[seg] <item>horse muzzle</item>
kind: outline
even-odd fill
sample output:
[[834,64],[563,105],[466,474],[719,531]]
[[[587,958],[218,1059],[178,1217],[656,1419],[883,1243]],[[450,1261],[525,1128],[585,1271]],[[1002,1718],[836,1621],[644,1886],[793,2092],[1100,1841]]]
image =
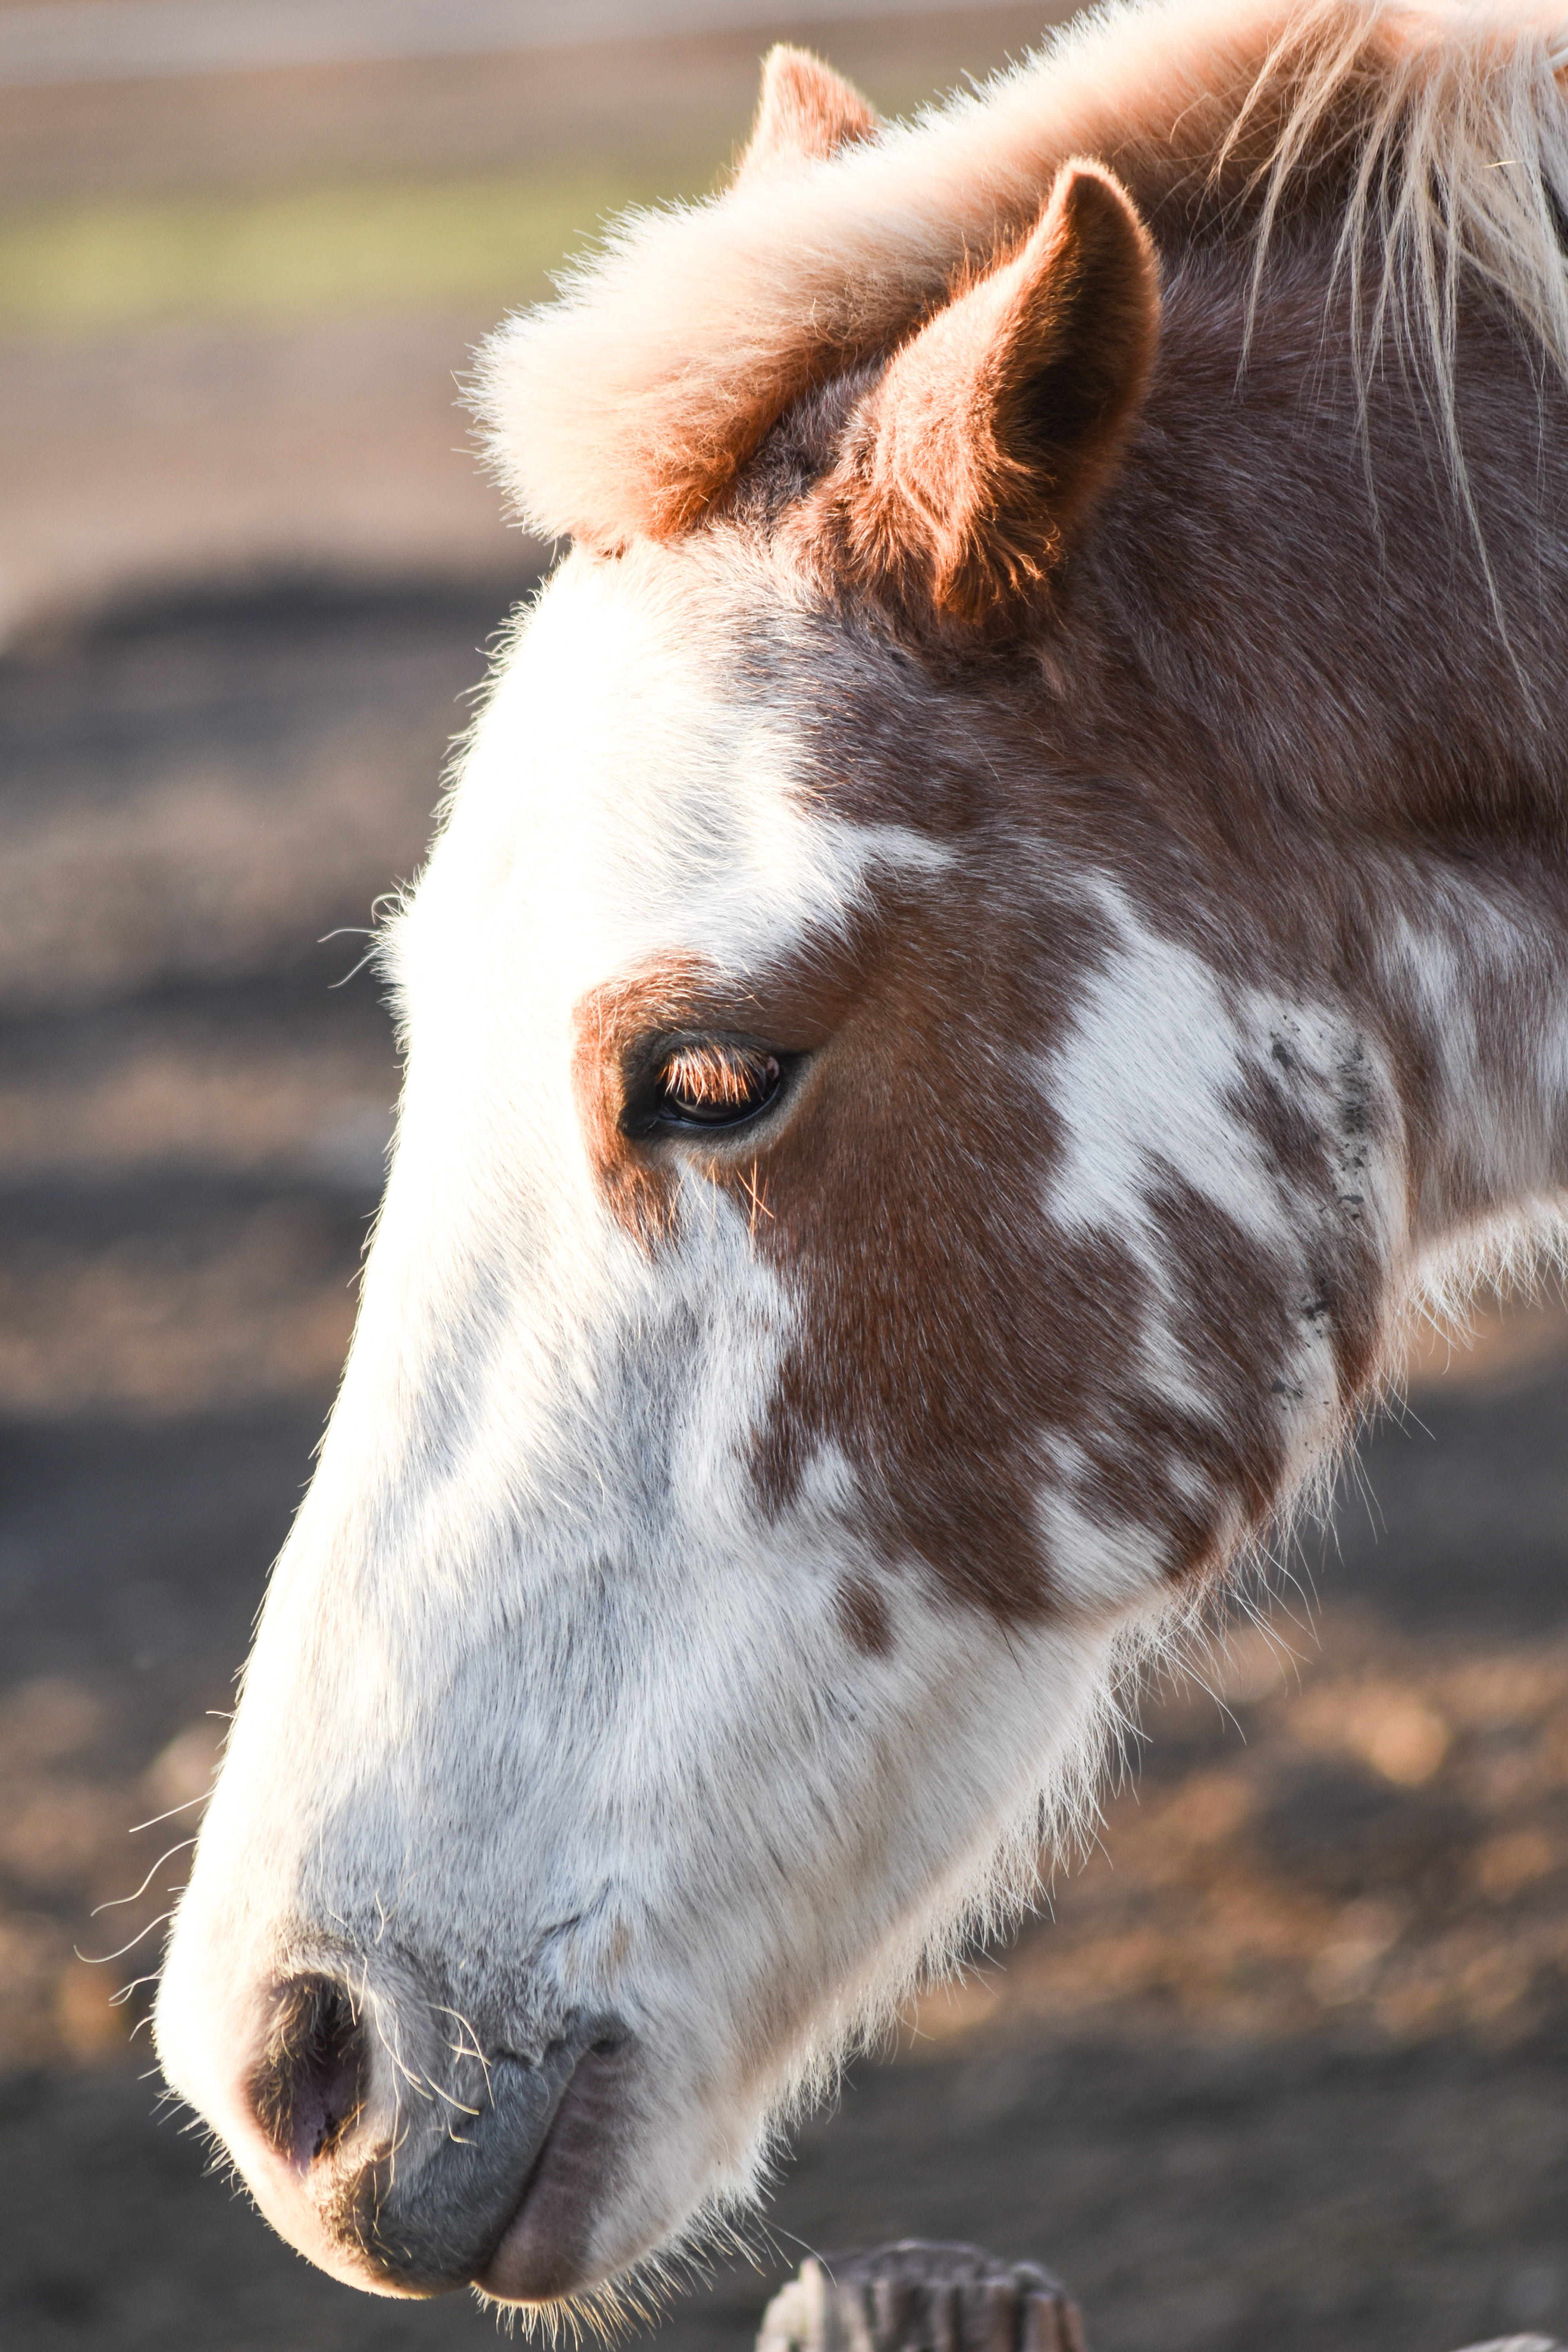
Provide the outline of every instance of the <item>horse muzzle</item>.
[[225,2135],[263,2210],[296,2248],[347,2283],[391,2294],[429,2296],[473,2284],[500,2300],[547,2303],[593,2283],[590,2247],[595,2214],[625,2120],[636,2044],[614,2018],[574,2016],[532,2050],[487,2047],[436,2002],[371,1996],[330,1969],[310,1969],[272,1986],[258,2045],[223,2104]]

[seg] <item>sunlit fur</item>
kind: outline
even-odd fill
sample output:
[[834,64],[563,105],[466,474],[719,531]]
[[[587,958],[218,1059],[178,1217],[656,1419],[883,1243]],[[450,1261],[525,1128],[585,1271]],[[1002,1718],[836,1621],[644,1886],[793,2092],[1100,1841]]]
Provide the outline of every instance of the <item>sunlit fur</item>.
[[1568,17],[1551,6],[1409,5],[1409,0],[1164,0],[1164,5],[1110,7],[1080,18],[1019,67],[777,184],[766,178],[710,202],[630,215],[564,283],[564,299],[509,321],[482,355],[479,391],[491,450],[521,518],[544,537],[575,535],[606,546],[690,527],[792,400],[828,376],[898,342],[965,268],[1008,251],[1034,219],[1064,159],[1099,154],[1137,189],[1185,190],[1209,183],[1263,257],[1300,178],[1326,155],[1352,159],[1355,177],[1338,237],[1342,272],[1369,299],[1358,362],[1370,373],[1386,341],[1413,358],[1444,421],[1451,459],[1461,463],[1451,404],[1455,303],[1464,273],[1478,271],[1517,312],[1552,367],[1568,369],[1568,306],[1552,205],[1568,206],[1568,125],[1557,77],[1568,59]]
[[[767,138],[805,141],[710,205],[632,226],[560,309],[505,332],[488,362],[491,421],[531,518],[581,538],[505,646],[426,868],[384,942],[409,1058],[397,1147],[350,1361],[315,1479],[275,1575],[159,1998],[160,2054],[293,2242],[358,2284],[407,2284],[353,2197],[371,2176],[395,2222],[442,2173],[503,2060],[538,2081],[579,2020],[607,2020],[619,2104],[576,2175],[566,2284],[517,2297],[608,2315],[755,2194],[777,2132],[917,1982],[1030,1898],[1042,1856],[1081,1829],[1140,1665],[1259,1571],[1358,1427],[1422,1303],[1562,1239],[1568,1175],[1568,785],[1555,717],[1568,693],[1568,331],[1554,223],[1568,150],[1551,23],[1326,0],[1298,16],[1209,1],[1102,19],[1016,75],[908,129],[879,131],[797,60]],[[992,438],[1004,487],[1047,448],[1049,495],[964,504],[957,532],[994,593],[945,602],[906,507],[889,498],[875,565],[844,518],[951,393]],[[289,2085],[256,2091],[272,2023],[313,1974],[342,1984],[369,2034],[361,2111],[316,2167],[283,2163]],[[772,1055],[787,1073],[776,1114],[694,1137],[636,1116],[657,1078],[728,1104]],[[1052,302],[1092,241],[1117,304]],[[904,440],[878,431],[914,380],[919,415]]]

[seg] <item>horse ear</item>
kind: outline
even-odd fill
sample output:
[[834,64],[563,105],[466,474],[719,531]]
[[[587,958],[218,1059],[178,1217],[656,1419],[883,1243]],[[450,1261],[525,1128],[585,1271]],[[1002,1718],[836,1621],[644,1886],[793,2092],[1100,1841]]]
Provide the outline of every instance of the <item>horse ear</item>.
[[813,501],[828,561],[907,613],[969,629],[993,623],[1050,579],[1095,497],[1111,477],[1151,373],[1159,321],[1158,268],[1149,234],[1121,184],[1098,164],[1073,162],[1061,168],[1038,224],[1012,259],[958,295],[897,352],[852,419],[844,456]]
[[784,175],[801,163],[831,157],[846,145],[873,138],[881,125],[873,109],[853,86],[808,52],[780,44],[771,50],[763,62],[762,88],[752,138],[735,173],[731,185],[748,185]]

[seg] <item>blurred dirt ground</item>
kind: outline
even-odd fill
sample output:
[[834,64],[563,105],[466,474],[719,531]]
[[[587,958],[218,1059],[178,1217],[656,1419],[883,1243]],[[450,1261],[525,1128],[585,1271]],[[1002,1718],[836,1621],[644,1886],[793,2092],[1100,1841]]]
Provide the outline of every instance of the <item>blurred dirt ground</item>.
[[[449,376],[490,307],[342,308],[292,318],[162,316],[94,333],[0,331],[0,399],[13,421],[0,482],[10,654],[0,664],[0,2352],[339,2352],[489,2341],[494,2321],[462,2303],[394,2306],[339,2289],[289,2254],[156,2104],[141,2020],[190,1812],[138,1831],[205,1788],[264,1576],[301,1490],[352,1322],[353,1276],[378,1190],[397,1069],[374,976],[356,969],[373,900],[413,870],[484,646],[533,563],[462,457]],[[674,2352],[736,2352],[800,2250],[901,2234],[964,2235],[1063,2271],[1107,2352],[1434,2352],[1519,2326],[1568,2333],[1568,1318],[1521,1307],[1481,1316],[1473,1349],[1430,1349],[1341,1503],[1338,1538],[1305,1548],[1270,1641],[1247,1629],[1213,1674],[1152,1704],[1134,1775],[1108,1805],[1101,1847],[1054,1886],[1055,1914],[912,2019],[892,2062],[864,2062],[784,2169],[758,2254],[673,2309]],[[0,100],[0,203],[12,215],[123,193],[198,205],[287,185],[510,172],[612,152],[649,187],[700,184],[745,124],[759,43],[749,36],[520,67],[489,59]],[[1024,47],[1040,16],[979,12],[835,31],[822,43],[890,106]]]

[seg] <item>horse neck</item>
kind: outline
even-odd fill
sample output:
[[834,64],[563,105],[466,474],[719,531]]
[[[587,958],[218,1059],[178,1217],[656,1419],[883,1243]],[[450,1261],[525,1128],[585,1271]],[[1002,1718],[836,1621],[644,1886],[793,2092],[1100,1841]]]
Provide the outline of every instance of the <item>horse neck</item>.
[[1255,324],[1243,366],[1245,298],[1237,282],[1177,281],[1168,299],[1164,350],[1147,427],[1079,582],[1075,728],[1098,733],[1094,765],[1139,773],[1145,814],[1178,839],[1188,921],[1202,919],[1218,961],[1340,1006],[1381,1054],[1402,1108],[1408,1231],[1418,1254],[1568,1194],[1568,772],[1557,723],[1568,689],[1568,396],[1542,381],[1508,331],[1479,308],[1461,317],[1456,385],[1466,474],[1453,475],[1419,389],[1390,366],[1361,411],[1356,387],[1325,363],[1324,281],[1308,269]]

